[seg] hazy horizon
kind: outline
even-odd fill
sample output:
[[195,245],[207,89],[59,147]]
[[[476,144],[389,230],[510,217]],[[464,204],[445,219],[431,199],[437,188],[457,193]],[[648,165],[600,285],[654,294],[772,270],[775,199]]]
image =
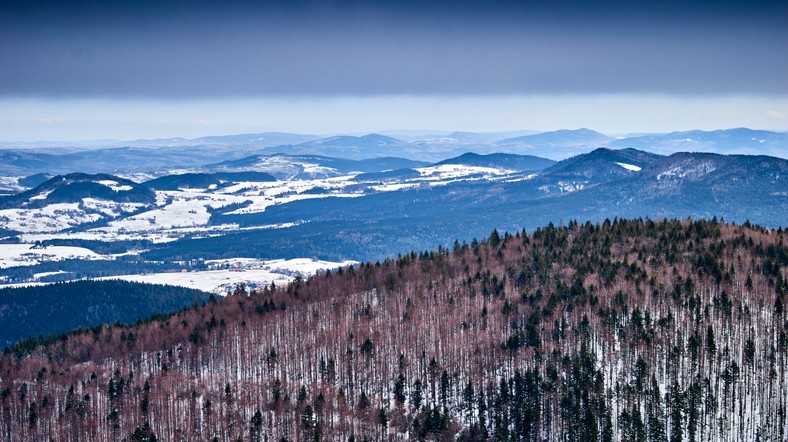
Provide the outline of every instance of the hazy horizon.
[[785,131],[788,125],[788,3],[777,1],[583,1],[579,0],[479,1],[305,1],[223,2],[167,0],[161,2],[10,0],[0,6],[0,139],[17,141],[164,138],[274,131],[305,133],[357,133],[399,129],[494,131],[527,129],[544,131],[585,126],[605,133],[656,132],[743,127]]
[[663,97],[585,96],[488,97],[382,97],[292,98],[235,101],[209,100],[194,102],[151,102],[120,100],[22,100],[18,102],[0,99],[0,142],[121,140],[168,138],[192,138],[249,133],[280,132],[323,136],[403,131],[452,132],[457,131],[483,133],[524,131],[543,132],[565,129],[587,128],[612,136],[649,133],[664,133],[693,130],[717,130],[743,127],[780,132],[788,131],[788,98],[745,97],[699,98]]

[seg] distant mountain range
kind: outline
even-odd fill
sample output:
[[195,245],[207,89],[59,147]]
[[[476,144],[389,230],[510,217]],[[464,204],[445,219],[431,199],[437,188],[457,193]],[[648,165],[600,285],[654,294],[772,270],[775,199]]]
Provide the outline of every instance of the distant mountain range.
[[73,172],[98,173],[124,173],[144,171],[158,171],[177,168],[195,168],[211,163],[241,158],[257,153],[262,149],[287,144],[301,143],[320,138],[316,136],[270,132],[266,133],[205,137],[193,139],[174,138],[147,140],[136,140],[127,142],[107,141],[104,147],[97,147],[96,142],[87,142],[82,149],[72,147],[74,143],[63,143],[68,149],[56,148],[58,144],[44,143],[40,146],[29,143],[20,143],[18,148],[12,143],[2,143],[6,150],[0,150],[0,176],[25,176],[38,173],[65,174]]
[[723,154],[767,155],[788,158],[788,134],[776,132],[739,128],[729,130],[676,132],[665,134],[634,137],[617,140],[606,144],[610,147],[615,149],[627,147],[663,154],[669,154],[677,152],[703,152]]
[[[558,220],[601,220],[607,217],[720,217],[737,222],[748,220],[768,226],[788,226],[788,165],[787,134],[746,129],[707,132],[697,131],[614,139],[587,129],[512,137],[430,161],[399,157],[394,153],[412,154],[435,140],[406,141],[382,135],[339,136],[259,149],[222,144],[172,148],[130,147],[53,154],[33,151],[0,151],[0,188],[8,195],[0,199],[0,235],[42,235],[45,239],[58,232],[80,232],[84,238],[113,242],[122,237],[132,241],[162,241],[151,247],[149,259],[179,261],[185,258],[247,256],[265,258],[317,257],[330,260],[383,258],[417,247],[444,245],[456,239],[487,234],[492,228],[511,229],[541,225]],[[558,162],[532,152],[579,152]],[[773,156],[714,154],[707,150],[759,152],[760,148]],[[448,134],[453,140],[444,153],[454,152],[456,139],[479,140],[471,134]],[[485,149],[512,149],[523,153],[489,152]],[[227,142],[242,142],[260,134],[251,134]],[[684,146],[688,152],[662,154]],[[316,152],[332,152],[345,157],[320,155]],[[114,173],[91,172],[111,167]],[[605,143],[608,147],[593,147],[593,143]]]
[[380,157],[401,157],[421,160],[425,159],[419,145],[379,134],[370,134],[363,136],[337,136],[314,140],[295,145],[278,146],[267,150],[270,152],[297,155],[317,155],[357,160],[368,159]]
[[275,132],[267,132],[265,133],[258,133],[234,135],[216,136],[210,136],[192,139],[193,140],[184,140],[184,143],[192,144],[197,143],[203,143],[245,145],[250,145],[260,147],[287,145],[303,143],[322,138],[317,136]]
[[[598,222],[608,218],[722,218],[730,222],[751,222],[775,228],[788,226],[788,160],[767,156],[678,153],[666,156],[634,149],[601,148],[558,162],[533,156],[464,154],[438,163],[426,163],[398,158],[351,160],[311,155],[259,155],[212,165],[197,173],[174,173],[139,183],[116,176],[103,174],[73,174],[56,176],[31,189],[0,199],[0,235],[7,241],[54,241],[91,249],[112,244],[113,254],[135,249],[135,256],[99,267],[101,275],[161,263],[240,257],[265,259],[311,257],[327,260],[376,260],[421,248],[451,245],[455,239],[479,238],[494,229],[510,231],[573,220]],[[85,272],[83,264],[46,265],[1,272],[11,278],[56,271]]]
[[123,173],[156,171],[181,168],[195,168],[209,163],[243,157],[259,150],[258,148],[243,148],[228,146],[203,145],[191,147],[118,147],[56,154],[41,152],[34,150],[0,150],[0,175],[11,176],[26,176],[40,173],[57,174],[65,174],[77,171],[87,173]]
[[40,173],[63,174],[78,171],[88,173],[125,173],[146,172],[160,175],[177,168],[190,172],[201,172],[202,166],[237,160],[256,155],[314,155],[356,160],[364,160],[382,157],[398,157],[423,162],[434,163],[469,152],[481,154],[504,153],[535,156],[557,160],[565,159],[603,147],[614,149],[632,148],[658,154],[670,154],[678,152],[703,152],[727,154],[767,155],[788,158],[788,133],[738,128],[725,130],[676,132],[667,134],[641,135],[616,139],[589,129],[564,130],[508,137],[506,133],[483,133],[461,132],[431,134],[402,132],[403,139],[377,134],[358,136],[341,135],[322,138],[317,136],[269,132],[265,133],[205,137],[192,139],[175,138],[124,142],[107,142],[106,147],[98,148],[96,142],[87,142],[81,150],[76,143],[64,144],[65,150],[48,144],[43,148],[31,148],[32,143],[2,143],[5,149],[0,151],[0,176],[22,177]]

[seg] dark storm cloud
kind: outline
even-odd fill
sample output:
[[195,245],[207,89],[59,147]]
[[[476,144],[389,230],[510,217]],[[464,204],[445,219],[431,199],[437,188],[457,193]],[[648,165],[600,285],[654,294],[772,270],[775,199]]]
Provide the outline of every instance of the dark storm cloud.
[[785,2],[619,1],[563,1],[499,2],[393,0],[381,2],[301,2],[297,1],[233,3],[207,2],[65,2],[5,1],[0,7],[0,95],[20,97],[107,97],[184,98],[277,95],[620,93],[713,94],[788,94],[788,9]]

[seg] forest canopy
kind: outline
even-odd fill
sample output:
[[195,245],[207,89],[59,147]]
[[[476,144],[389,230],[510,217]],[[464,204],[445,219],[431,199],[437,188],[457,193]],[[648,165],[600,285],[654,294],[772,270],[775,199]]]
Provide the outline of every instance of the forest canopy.
[[598,223],[550,225],[531,232],[492,232],[489,237],[325,273],[281,287],[268,287],[249,294],[238,292],[218,301],[133,326],[107,326],[72,334],[60,341],[38,345],[25,355],[6,354],[0,360],[0,433],[26,440],[348,440],[421,440],[704,441],[785,440],[788,387],[788,324],[785,313],[788,257],[785,232],[748,225],[738,226],[711,221],[615,220]]

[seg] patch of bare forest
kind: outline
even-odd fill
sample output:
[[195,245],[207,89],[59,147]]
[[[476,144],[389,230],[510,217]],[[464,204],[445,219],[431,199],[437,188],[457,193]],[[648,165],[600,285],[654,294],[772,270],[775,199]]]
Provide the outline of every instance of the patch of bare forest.
[[689,441],[785,440],[786,436],[788,324],[785,313],[787,251],[784,231],[706,221],[615,221],[598,224],[577,224],[502,235],[496,232],[484,240],[345,269],[249,294],[242,292],[176,314],[132,326],[103,326],[47,342],[20,344],[0,358],[0,436],[1,440],[104,441],[442,440]]

